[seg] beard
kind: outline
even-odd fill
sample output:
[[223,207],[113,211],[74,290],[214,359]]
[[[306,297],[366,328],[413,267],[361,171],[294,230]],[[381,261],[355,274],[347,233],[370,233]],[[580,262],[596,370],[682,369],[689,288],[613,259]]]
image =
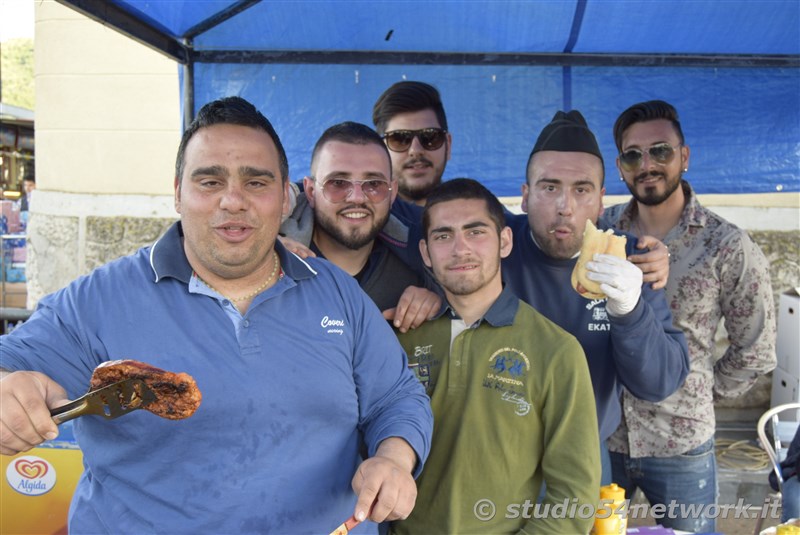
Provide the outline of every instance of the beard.
[[400,181],[398,185],[398,194],[413,201],[425,200],[441,181],[441,178],[430,183],[411,186]]
[[474,293],[485,285],[485,279],[482,277],[478,279],[468,280],[461,279],[453,280],[446,280],[441,282],[442,285],[450,294],[458,296],[470,295]]
[[[657,172],[646,172],[635,176],[631,185],[625,180],[626,186],[636,201],[644,205],[651,206],[659,205],[668,199],[677,189],[681,185],[682,173],[678,172],[674,177],[670,178],[665,173]],[[640,193],[637,187],[637,182],[648,177],[663,177],[665,186],[663,191],[660,192],[656,186],[645,186],[643,192]]]
[[335,241],[349,249],[353,250],[357,250],[373,242],[385,225],[389,217],[388,211],[382,218],[377,218],[372,210],[363,205],[350,205],[339,210],[337,214],[346,209],[361,208],[371,213],[373,218],[373,225],[365,232],[355,228],[347,231],[337,226],[336,219],[336,215],[332,218],[318,211],[315,214],[315,224],[319,229],[327,234]]
[[[405,198],[415,201],[425,200],[430,194],[441,182],[444,169],[437,169],[433,162],[422,156],[417,158],[404,162],[403,167],[398,175],[398,193]],[[420,179],[412,179],[406,180],[403,175],[406,166],[411,166],[419,162],[427,164],[429,168],[433,170],[434,174],[430,180],[426,182],[419,182]]]

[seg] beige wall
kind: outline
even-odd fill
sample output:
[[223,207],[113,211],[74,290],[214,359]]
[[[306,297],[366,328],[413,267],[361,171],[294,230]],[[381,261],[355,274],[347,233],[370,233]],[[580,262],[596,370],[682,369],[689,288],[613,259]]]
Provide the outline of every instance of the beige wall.
[[37,187],[47,191],[122,195],[129,194],[162,195],[172,193],[174,158],[180,134],[178,66],[175,62],[128,38],[52,0],[36,2],[35,53],[36,122],[36,153]]
[[174,159],[181,132],[179,99],[178,64],[156,52],[52,0],[42,0],[35,3],[36,170],[37,188],[33,195],[28,228],[27,283],[27,306],[32,309],[41,297],[60,288],[101,263],[131,252],[156,238],[159,230],[177,217],[173,204]]

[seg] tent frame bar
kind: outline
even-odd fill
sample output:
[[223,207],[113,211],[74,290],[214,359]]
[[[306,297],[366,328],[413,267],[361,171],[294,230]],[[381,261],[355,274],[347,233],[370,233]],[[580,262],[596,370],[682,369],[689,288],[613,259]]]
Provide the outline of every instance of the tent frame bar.
[[261,0],[240,0],[230,6],[196,25],[185,32],[184,38],[193,39],[197,36],[208,31],[231,18],[246,10],[253,5],[259,3]]
[[97,0],[56,0],[60,3],[83,14],[89,18],[161,53],[181,64],[186,64],[190,59],[190,51],[179,41],[160,29],[139,19],[113,2]]
[[407,52],[357,51],[274,51],[252,50],[196,50],[191,53],[191,61],[198,63],[234,64],[239,63],[286,64],[340,64],[373,65],[408,64],[429,65],[463,65],[486,66],[496,65],[545,66],[650,66],[655,67],[688,66],[709,67],[800,67],[800,55],[725,55],[635,54],[587,54],[565,53],[510,53],[506,54],[490,53]]

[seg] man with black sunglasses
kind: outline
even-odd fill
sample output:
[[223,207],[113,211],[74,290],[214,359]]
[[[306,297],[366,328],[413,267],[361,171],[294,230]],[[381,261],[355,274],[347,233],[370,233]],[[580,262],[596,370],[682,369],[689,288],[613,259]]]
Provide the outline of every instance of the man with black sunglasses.
[[438,89],[426,83],[415,81],[402,81],[392,85],[377,100],[373,108],[373,122],[378,133],[382,136],[391,156],[394,177],[398,182],[398,195],[401,200],[423,207],[428,194],[441,182],[447,162],[450,158],[452,138],[447,129],[447,120]]
[[[625,487],[629,494],[640,487],[651,504],[695,504],[699,507],[716,504],[717,485],[714,440],[715,425],[714,400],[739,396],[752,387],[758,377],[776,366],[775,343],[776,327],[768,261],[747,233],[702,206],[683,174],[688,171],[690,155],[675,108],[666,102],[657,100],[635,104],[618,116],[613,132],[618,151],[617,166],[633,198],[629,203],[610,208],[605,214],[617,228],[639,235],[652,234],[670,247],[670,277],[665,289],[675,324],[686,333],[691,362],[690,374],[681,389],[661,403],[652,403],[623,392],[624,417],[621,425],[609,440],[615,482]],[[702,516],[696,519],[664,518],[658,522],[676,529],[699,532],[714,531],[715,517]],[[715,362],[715,333],[723,317],[730,342],[725,354]]]

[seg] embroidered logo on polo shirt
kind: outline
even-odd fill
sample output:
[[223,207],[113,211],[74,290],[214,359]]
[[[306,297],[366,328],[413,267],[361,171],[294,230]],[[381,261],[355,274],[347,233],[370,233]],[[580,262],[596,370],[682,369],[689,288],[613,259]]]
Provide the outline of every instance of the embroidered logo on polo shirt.
[[526,379],[531,367],[529,358],[519,349],[508,347],[504,347],[494,352],[489,358],[489,370],[482,384],[484,388],[491,389],[499,394],[501,400],[513,404],[516,415],[523,416],[529,413],[531,407],[530,403],[526,398]]
[[516,406],[515,411],[515,415],[523,416],[529,413],[531,405],[525,400],[523,396],[512,392],[504,392],[501,397],[502,400],[512,403]]
[[321,321],[321,327],[326,330],[327,333],[332,334],[337,334],[342,335],[345,324],[344,320],[334,319],[329,318],[328,316],[324,316]]
[[414,346],[413,352],[409,352],[408,357],[408,368],[412,371],[423,386],[430,397],[436,380],[432,381],[431,375],[432,369],[439,366],[440,360],[435,358],[433,351],[433,344],[421,346]]

